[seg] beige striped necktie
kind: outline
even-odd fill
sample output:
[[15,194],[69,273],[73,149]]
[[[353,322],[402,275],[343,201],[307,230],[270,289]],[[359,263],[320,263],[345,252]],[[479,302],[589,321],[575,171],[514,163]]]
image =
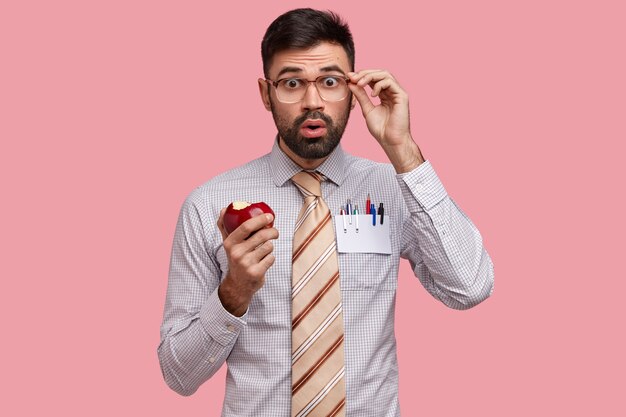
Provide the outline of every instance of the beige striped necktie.
[[321,183],[325,178],[317,172],[302,171],[293,176],[292,180],[304,196],[304,203],[297,220],[294,232],[293,248],[292,299],[292,417],[345,416],[344,340],[342,307],[336,242],[330,210],[321,196]]

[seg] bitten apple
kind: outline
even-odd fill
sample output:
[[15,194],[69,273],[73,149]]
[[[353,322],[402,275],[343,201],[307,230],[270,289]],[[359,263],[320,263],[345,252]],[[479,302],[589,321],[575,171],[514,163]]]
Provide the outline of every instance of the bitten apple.
[[[223,222],[225,230],[229,234],[236,229],[243,223],[253,217],[266,213],[268,213],[275,217],[274,211],[265,203],[263,202],[252,203],[239,201],[233,201],[227,208],[224,214]],[[265,227],[269,228],[273,227],[273,221]]]

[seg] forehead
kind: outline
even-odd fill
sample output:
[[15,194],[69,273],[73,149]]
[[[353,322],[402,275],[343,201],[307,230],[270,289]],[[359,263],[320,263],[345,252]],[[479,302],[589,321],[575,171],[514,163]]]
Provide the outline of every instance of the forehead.
[[323,67],[337,66],[342,69],[346,73],[350,71],[350,65],[348,57],[345,51],[341,45],[325,42],[323,42],[313,47],[304,49],[290,49],[277,52],[274,56],[269,71],[270,78],[276,76],[282,69],[289,68],[297,68],[307,74],[318,74]]

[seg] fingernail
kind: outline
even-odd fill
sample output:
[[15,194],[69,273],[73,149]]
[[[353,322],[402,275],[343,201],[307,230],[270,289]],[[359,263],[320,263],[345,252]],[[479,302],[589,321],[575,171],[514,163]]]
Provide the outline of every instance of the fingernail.
[[272,221],[273,220],[273,216],[270,214],[266,214],[266,217],[268,221]]

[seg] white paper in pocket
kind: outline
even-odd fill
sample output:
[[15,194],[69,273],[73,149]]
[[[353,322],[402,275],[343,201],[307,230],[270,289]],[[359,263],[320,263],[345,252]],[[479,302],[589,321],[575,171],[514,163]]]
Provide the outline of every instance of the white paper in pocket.
[[[337,241],[338,252],[343,253],[372,253],[391,254],[390,231],[389,225],[391,220],[385,215],[383,224],[380,224],[380,215],[376,216],[376,225],[372,225],[372,215],[364,215],[358,215],[358,233],[357,230],[357,215],[352,215],[352,222],[350,225],[350,215],[344,215],[345,219],[340,215],[334,215],[334,219]],[[344,219],[346,228],[344,232]]]

